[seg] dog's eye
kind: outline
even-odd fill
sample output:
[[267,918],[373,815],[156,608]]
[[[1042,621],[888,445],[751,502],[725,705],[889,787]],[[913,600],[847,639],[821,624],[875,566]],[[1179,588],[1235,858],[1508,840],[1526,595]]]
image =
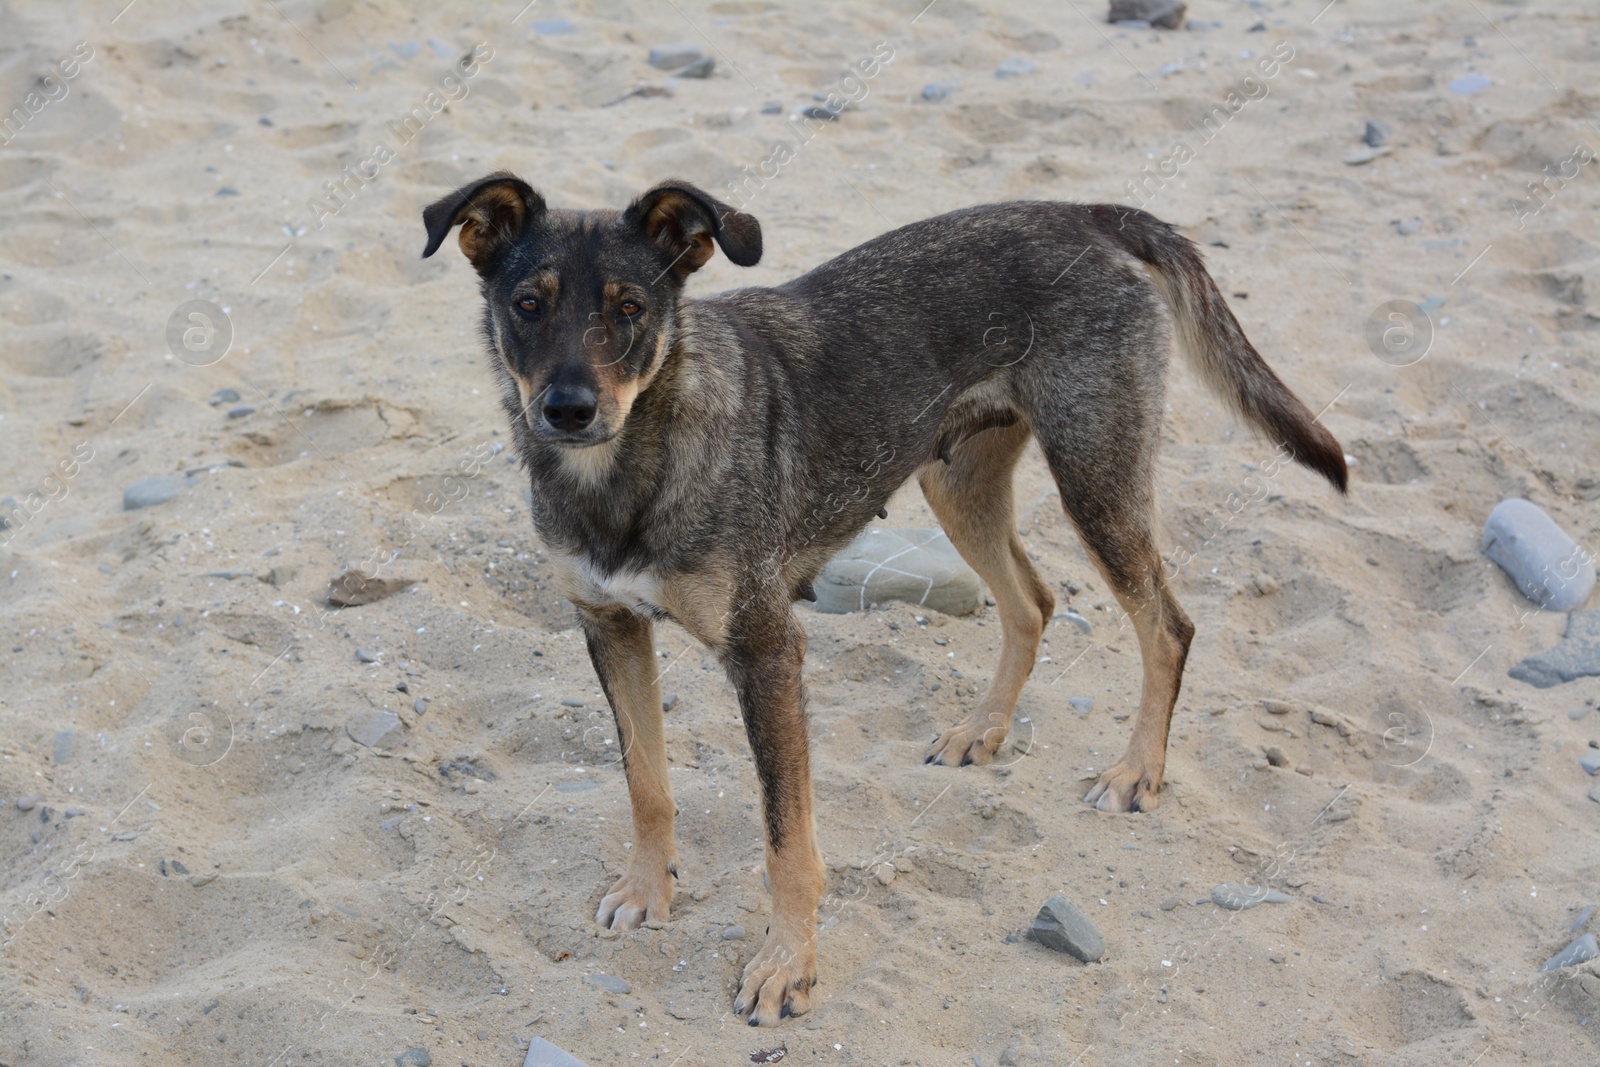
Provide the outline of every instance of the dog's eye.
[[643,305],[637,301],[630,299],[622,301],[619,306],[619,310],[622,315],[626,317],[631,318],[638,316],[643,310]]
[[524,314],[536,317],[541,313],[541,307],[540,303],[537,299],[529,297],[519,298],[515,303],[516,308]]

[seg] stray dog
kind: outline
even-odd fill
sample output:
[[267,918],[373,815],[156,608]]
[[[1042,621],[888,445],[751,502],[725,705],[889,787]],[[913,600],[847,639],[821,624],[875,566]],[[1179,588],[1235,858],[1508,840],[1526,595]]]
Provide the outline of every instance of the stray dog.
[[[430,257],[458,223],[460,246],[481,277],[484,335],[521,457],[531,472],[533,520],[580,615],[592,662],[615,715],[636,835],[625,872],[600,902],[597,923],[620,930],[667,918],[678,867],[652,621],[672,619],[719,655],[737,692],[760,784],[773,915],[765,945],[746,965],[734,1008],[756,1026],[807,1011],[815,978],[815,921],[825,875],[815,836],[801,665],[807,640],[791,609],[826,564],[913,474],[951,541],[992,590],[1004,634],[998,668],[973,717],[938,736],[925,761],[945,765],[988,763],[1002,742],[1055,603],[1016,535],[1011,474],[1030,436],[1037,438],[1080,539],[1137,630],[1144,684],[1129,746],[1085,797],[1104,811],[1152,811],[1162,784],[1169,723],[1194,628],[1168,589],[1152,528],[1153,470],[1162,423],[1165,371],[1173,335],[1217,392],[1288,455],[1346,491],[1344,451],[1253,349],[1189,240],[1146,212],[1109,205],[1021,202],[972,207],[880,235],[784,285],[685,299],[686,280],[719,249],[736,265],[755,265],[763,249],[758,221],[679,181],[657,185],[621,211],[557,211],[516,175],[499,171],[443,197],[423,212]],[[1031,337],[1024,355],[997,358],[996,318]]]

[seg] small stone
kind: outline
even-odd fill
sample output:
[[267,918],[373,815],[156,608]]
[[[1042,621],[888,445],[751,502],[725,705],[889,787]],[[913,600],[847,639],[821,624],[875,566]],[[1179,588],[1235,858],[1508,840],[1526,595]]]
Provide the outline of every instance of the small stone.
[[1237,911],[1246,910],[1264,903],[1279,903],[1288,902],[1294,899],[1289,895],[1275,890],[1238,883],[1222,883],[1213,888],[1211,895],[1212,902],[1226,909]]
[[359,647],[355,649],[355,657],[359,662],[371,664],[378,661],[379,655],[364,648]]
[[1171,896],[1162,901],[1159,907],[1161,911],[1166,912],[1173,910],[1179,906],[1181,902],[1180,898],[1175,896]]
[[621,978],[604,974],[595,974],[586,976],[586,980],[592,985],[599,989],[616,994],[626,994],[631,993],[631,984]]
[[679,695],[675,693],[667,694],[663,697],[662,706],[664,712],[669,711],[675,706],[679,699]]
[[125,488],[123,496],[123,509],[129,511],[157,505],[170,501],[192,486],[193,480],[187,476],[177,475],[162,475],[140,480]]
[[401,721],[394,712],[386,709],[371,709],[355,713],[346,725],[346,732],[351,740],[366,747],[383,750],[397,747],[403,741],[404,733]]
[[1084,634],[1089,634],[1092,630],[1092,624],[1081,615],[1073,611],[1068,610],[1056,613],[1053,617],[1053,621],[1069,623],[1077,628]]
[[1289,766],[1289,761],[1281,749],[1275,746],[1266,747],[1265,755],[1268,762],[1271,766],[1280,768]]
[[581,708],[585,706],[583,700],[577,698],[567,697],[560,700],[560,705],[571,708]]
[[1408,236],[1420,231],[1422,224],[1420,218],[1416,217],[1400,220],[1394,223],[1397,234],[1404,236]]
[[59,765],[65,763],[71,756],[74,733],[70,728],[56,733],[53,740],[52,749],[53,762]]
[[396,1057],[395,1062],[398,1067],[428,1067],[431,1063],[431,1056],[425,1048],[413,1047]]
[[1563,640],[1553,648],[1526,658],[1510,669],[1509,676],[1540,688],[1547,688],[1583,677],[1600,675],[1600,610],[1573,611],[1569,616]]
[[230,419],[235,419],[245,417],[252,414],[257,410],[253,405],[245,404],[239,404],[230,408],[226,413],[226,417]]
[[1541,973],[1581,964],[1600,956],[1600,944],[1594,934],[1584,934],[1573,941],[1562,950],[1538,968]]
[[237,390],[230,388],[223,388],[212,394],[208,399],[208,403],[214,407],[226,403],[235,403],[241,400],[241,395]]
[[1589,706],[1585,705],[1574,709],[1568,712],[1568,718],[1574,721],[1580,721],[1588,716],[1592,710]]
[[397,832],[404,816],[393,816],[380,822],[380,830],[384,832]]
[[1106,950],[1103,936],[1091,921],[1063,895],[1056,895],[1044,904],[1028,929],[1027,937],[1054,950],[1068,953],[1086,963],[1098,961]]
[[745,928],[741,925],[732,925],[721,930],[721,937],[726,940],[742,940],[745,936]]
[[419,697],[413,701],[413,710],[415,714],[420,715],[426,713],[429,703],[428,699]]
[[1579,757],[1579,766],[1591,776],[1600,775],[1600,751],[1590,749]]
[[365,605],[402,591],[415,584],[417,579],[394,574],[382,574],[377,570],[364,565],[346,564],[330,580],[326,596],[329,603],[335,606],[347,607]]
[[648,53],[648,61],[651,66],[661,70],[676,71],[707,57],[705,53],[700,47],[690,44],[653,46]]
[[1111,0],[1107,21],[1113,23],[1140,21],[1166,29],[1177,29],[1182,26],[1186,10],[1186,4],[1173,0]]
[[1015,1046],[1008,1046],[1002,1052],[999,1058],[999,1064],[1003,1067],[1018,1067],[1022,1062],[1019,1052]]
[[1596,909],[1596,905],[1590,904],[1576,917],[1569,930],[1570,933],[1577,933],[1587,922]]
[[674,76],[679,78],[702,79],[709,78],[715,69],[715,58],[708,55],[674,72]]
[[953,82],[942,82],[938,83],[926,83],[921,90],[921,95],[924,100],[930,102],[938,102],[947,98],[957,87]]
[[1271,699],[1262,699],[1261,704],[1268,713],[1277,716],[1286,715],[1298,709],[1299,706],[1291,702]]
[[522,1067],[588,1067],[585,1063],[543,1038],[535,1036],[530,1039],[529,1046]]
[[1392,134],[1391,129],[1385,124],[1369,118],[1365,122],[1365,126],[1362,139],[1367,146],[1375,148],[1382,146],[1388,142]]
[[1092,698],[1078,697],[1068,697],[1069,704],[1079,715],[1088,715],[1092,709],[1094,702]]
[[19,811],[27,812],[32,810],[44,801],[44,795],[41,793],[35,793],[17,798],[15,805]]
[[1595,562],[1546,512],[1527,500],[1512,498],[1502,502],[1493,509],[1485,525],[1482,538],[1482,551],[1511,577],[1521,592],[1544,608],[1554,611],[1569,611],[1581,607],[1589,598],[1596,584]]
[[886,863],[882,863],[877,866],[874,872],[874,876],[878,883],[883,886],[889,886],[894,880],[896,876],[896,871],[892,864]]
[[283,565],[275,565],[262,577],[262,581],[275,587],[281,587],[291,580],[295,572],[293,568]]
[[825,107],[812,105],[801,109],[800,115],[805,118],[822,121],[838,121],[838,112]]
[[166,861],[171,870],[180,875],[186,876],[190,873],[183,863],[176,859]]
[[1448,89],[1458,95],[1472,95],[1487,88],[1492,84],[1492,80],[1486,75],[1475,73],[1454,80],[1448,83]]

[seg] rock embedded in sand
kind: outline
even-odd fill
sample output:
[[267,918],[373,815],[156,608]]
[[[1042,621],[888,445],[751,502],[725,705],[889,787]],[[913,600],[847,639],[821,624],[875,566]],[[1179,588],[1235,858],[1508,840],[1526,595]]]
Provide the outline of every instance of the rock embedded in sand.
[[541,1037],[532,1037],[522,1067],[588,1067],[585,1063]]
[[355,657],[358,662],[370,664],[378,661],[378,654],[370,651],[364,648],[359,647],[355,649]]
[[15,804],[18,810],[23,812],[27,812],[32,810],[44,801],[44,795],[41,793],[35,793],[17,798]]
[[398,1067],[430,1067],[431,1061],[431,1056],[425,1049],[418,1047],[413,1047],[396,1057],[395,1062]]
[[123,496],[123,508],[127,511],[153,506],[170,501],[193,485],[193,479],[183,475],[162,475],[140,480],[125,488]]
[[1107,20],[1112,23],[1131,22],[1145,22],[1151,25],[1167,29],[1177,29],[1182,25],[1186,11],[1186,4],[1173,0],[1111,0]]
[[1579,766],[1591,776],[1600,775],[1600,750],[1591,749],[1579,757]]
[[586,976],[586,980],[592,985],[599,989],[616,994],[626,994],[631,993],[632,988],[630,983],[618,977],[604,974],[593,974]]
[[355,564],[346,564],[331,578],[326,596],[329,603],[335,606],[346,607],[365,605],[402,591],[415,584],[417,579],[395,574],[384,574],[373,568]]
[[700,47],[690,44],[678,44],[652,47],[648,54],[648,61],[651,66],[662,70],[675,71],[698,62],[706,58],[706,54]]
[[1600,946],[1594,934],[1585,934],[1573,941],[1562,950],[1538,968],[1541,973],[1581,964],[1600,956]]
[[1582,606],[1589,598],[1596,584],[1596,571],[1593,557],[1579,545],[1542,509],[1527,500],[1512,498],[1502,502],[1493,509],[1485,525],[1482,540],[1482,551],[1511,577],[1521,592],[1544,608],[1555,611],[1569,611]]
[[1098,961],[1104,955],[1105,945],[1103,937],[1093,922],[1063,895],[1056,895],[1044,904],[1028,929],[1027,937],[1053,950],[1067,953],[1086,963]]
[[403,727],[398,715],[387,709],[370,709],[354,714],[347,724],[346,731],[351,740],[366,747],[383,750],[397,747],[403,740]]
[[722,930],[721,937],[727,940],[739,940],[744,938],[745,934],[745,929],[740,925],[733,925]]
[[877,604],[900,601],[954,615],[966,615],[978,610],[982,596],[981,582],[941,530],[869,528],[828,563],[814,582],[817,610],[829,613],[864,611]]
[[1214,887],[1211,893],[1211,902],[1229,910],[1240,911],[1255,907],[1263,903],[1281,903],[1291,901],[1294,897],[1276,890],[1239,883],[1223,883]]
[[1548,688],[1583,677],[1600,675],[1600,610],[1571,612],[1563,640],[1552,648],[1524,659],[1510,669],[1509,676],[1539,688]]

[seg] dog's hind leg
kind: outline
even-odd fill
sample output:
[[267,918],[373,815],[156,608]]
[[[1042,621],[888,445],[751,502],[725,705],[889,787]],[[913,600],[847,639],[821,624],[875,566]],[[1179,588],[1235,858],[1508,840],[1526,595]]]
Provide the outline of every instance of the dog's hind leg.
[[595,918],[599,925],[620,930],[634,929],[647,920],[667,920],[677,871],[677,856],[674,838],[675,805],[671,795],[664,735],[664,717],[650,621],[622,608],[583,610],[581,616],[591,659],[614,713],[632,808],[634,843],[625,872],[602,900]]
[[1073,432],[1071,420],[1056,421],[1048,437],[1041,432],[1041,442],[1068,512],[1089,555],[1105,578],[1137,634],[1143,666],[1142,691],[1129,745],[1124,754],[1103,773],[1084,799],[1102,810],[1148,812],[1158,807],[1171,717],[1194,627],[1168,588],[1152,528],[1154,451],[1159,432],[1159,405],[1152,411],[1131,403],[1090,431]]
[[1002,627],[1002,643],[998,666],[987,690],[970,719],[943,732],[934,742],[924,762],[958,765],[988,763],[1006,738],[1017,698],[1034,665],[1041,638],[1054,609],[1055,599],[1028,559],[1016,530],[1013,497],[1013,470],[1030,436],[1028,426],[1020,424],[977,433],[952,451],[950,464],[939,463],[923,468],[919,479],[925,496],[953,545],[988,585],[994,597]]

